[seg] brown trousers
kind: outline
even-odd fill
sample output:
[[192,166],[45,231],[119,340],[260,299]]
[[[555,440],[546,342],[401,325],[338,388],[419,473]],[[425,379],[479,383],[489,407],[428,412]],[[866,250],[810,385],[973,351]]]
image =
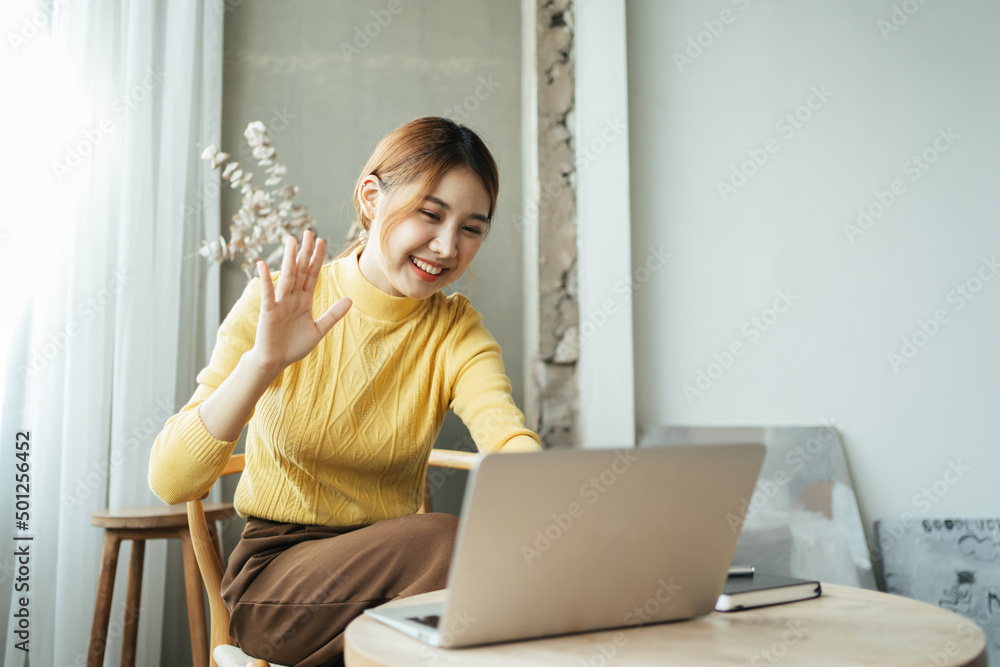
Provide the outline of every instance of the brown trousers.
[[296,667],[342,665],[345,627],[367,608],[398,598],[445,588],[458,518],[447,513],[415,514],[359,527],[334,527],[279,523],[249,516],[241,539],[229,559],[222,583],[223,598],[231,611],[230,633],[244,651],[254,657]]

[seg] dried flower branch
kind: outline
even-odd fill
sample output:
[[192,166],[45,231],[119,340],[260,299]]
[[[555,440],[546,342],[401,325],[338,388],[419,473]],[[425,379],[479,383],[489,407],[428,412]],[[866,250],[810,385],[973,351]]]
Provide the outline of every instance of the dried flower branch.
[[300,240],[305,229],[315,229],[315,219],[307,214],[305,206],[294,204],[292,200],[299,190],[297,186],[285,185],[279,188],[287,170],[286,166],[275,161],[276,152],[269,140],[266,128],[261,121],[253,121],[247,127],[244,136],[258,165],[267,177],[265,185],[270,191],[252,185],[253,173],[244,171],[239,162],[229,161],[231,156],[210,144],[200,156],[211,163],[213,170],[225,165],[221,177],[234,189],[240,189],[242,196],[241,208],[232,218],[228,243],[223,237],[211,242],[203,241],[198,253],[219,263],[236,258],[237,254],[242,254],[245,260],[241,267],[248,277],[252,277],[256,261],[261,258],[265,244],[280,244],[266,260],[269,265],[281,257],[285,240],[291,234]]

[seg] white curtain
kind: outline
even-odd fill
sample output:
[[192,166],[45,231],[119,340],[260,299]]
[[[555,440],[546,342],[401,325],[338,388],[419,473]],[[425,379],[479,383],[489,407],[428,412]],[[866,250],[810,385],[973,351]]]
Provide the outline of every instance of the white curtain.
[[[13,553],[14,536],[30,535],[30,666],[84,665],[91,626],[103,532],[89,524],[91,511],[161,502],[148,490],[147,473],[150,444],[167,417],[190,396],[196,375],[211,348],[219,321],[218,270],[196,254],[199,240],[219,236],[217,177],[198,157],[203,146],[220,141],[223,0],[51,0],[5,22],[22,41],[8,40],[17,67],[42,64],[30,82],[37,89],[5,94],[5,103],[29,109],[11,131],[22,132],[40,119],[62,118],[36,130],[35,149],[5,183],[40,189],[28,218],[0,219],[0,251],[26,259],[20,271],[7,276],[7,289],[30,296],[17,321],[8,321],[3,388],[0,516],[14,517],[15,432],[30,429],[30,525],[22,532],[11,519],[0,522],[2,553]],[[158,665],[160,660],[164,589],[183,582],[165,582],[165,540],[147,542],[141,605],[137,665]],[[26,654],[15,646],[19,596],[12,556],[0,557],[0,602],[8,622],[1,641],[5,665],[21,665]],[[129,546],[120,553],[105,665],[119,664]]]

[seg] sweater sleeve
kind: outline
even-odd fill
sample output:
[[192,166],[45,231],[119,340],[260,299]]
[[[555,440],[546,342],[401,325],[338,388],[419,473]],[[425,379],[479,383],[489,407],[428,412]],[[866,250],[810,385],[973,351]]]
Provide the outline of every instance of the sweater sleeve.
[[515,405],[511,395],[511,383],[505,372],[500,347],[483,324],[481,314],[473,308],[465,297],[457,295],[462,311],[454,332],[452,346],[447,358],[448,370],[452,392],[449,406],[463,421],[469,429],[480,452],[488,454],[499,452],[533,452],[542,449],[537,435],[525,427],[523,414]]
[[209,364],[197,376],[198,387],[189,401],[179,412],[168,419],[152,445],[148,475],[150,487],[158,497],[168,504],[175,504],[196,499],[207,493],[228,461],[238,439],[228,442],[216,439],[206,429],[200,417],[199,407],[230,374],[243,354],[253,347],[260,304],[260,278],[253,278],[220,326]]

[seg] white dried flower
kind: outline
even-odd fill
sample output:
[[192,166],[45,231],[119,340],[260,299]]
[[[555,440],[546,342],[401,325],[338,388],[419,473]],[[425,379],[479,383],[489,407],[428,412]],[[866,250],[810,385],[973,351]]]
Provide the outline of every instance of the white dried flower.
[[259,145],[253,149],[253,158],[260,160],[269,160],[275,156],[275,150],[272,146],[266,145]]
[[[303,230],[315,228],[315,219],[307,214],[305,206],[293,204],[292,199],[300,189],[290,184],[279,189],[263,189],[252,185],[253,173],[243,170],[239,162],[230,160],[230,154],[221,151],[213,144],[202,150],[201,158],[211,161],[213,169],[226,165],[221,174],[222,180],[228,180],[232,189],[239,189],[241,196],[241,207],[231,218],[229,243],[221,236],[218,241],[202,242],[198,253],[219,263],[234,259],[240,253],[246,261],[241,265],[249,277],[257,259],[264,257],[264,244],[282,244],[290,233],[300,239]],[[261,121],[248,123],[244,136],[255,158],[267,176],[265,188],[279,185],[286,174],[288,167],[276,161],[276,151],[269,141],[266,128]],[[281,260],[283,248],[278,246],[267,259],[268,263]]]
[[244,132],[244,136],[250,146],[253,147],[260,145],[266,141],[267,133],[265,126],[261,121],[254,121],[249,124]]

